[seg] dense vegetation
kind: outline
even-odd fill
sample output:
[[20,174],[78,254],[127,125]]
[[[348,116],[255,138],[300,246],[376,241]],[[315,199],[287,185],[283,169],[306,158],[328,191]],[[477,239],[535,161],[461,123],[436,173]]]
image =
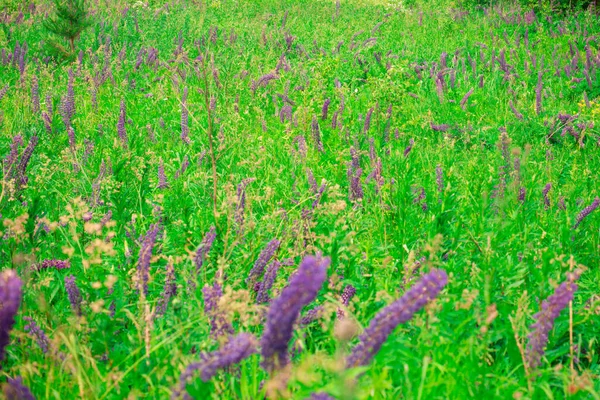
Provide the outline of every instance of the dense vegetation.
[[600,398],[600,291],[600,177],[600,22],[588,11],[566,16],[518,7],[458,7],[450,1],[274,1],[211,1],[121,6],[90,3],[90,26],[63,43],[65,52],[50,51],[43,19],[55,11],[44,3],[4,12],[0,39],[0,155],[2,162],[0,205],[0,357],[6,397],[70,399],[165,398],[188,394],[194,398],[418,398]]

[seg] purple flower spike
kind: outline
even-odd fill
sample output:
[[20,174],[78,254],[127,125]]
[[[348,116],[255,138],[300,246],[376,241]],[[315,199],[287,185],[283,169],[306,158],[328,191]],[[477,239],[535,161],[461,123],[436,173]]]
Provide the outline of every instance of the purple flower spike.
[[[343,305],[343,306],[347,307],[349,305],[350,301],[356,293],[356,289],[351,285],[347,285],[344,289],[341,296],[341,301]],[[345,314],[343,309],[339,308],[338,307],[337,314],[338,318],[341,319],[343,318]]]
[[536,369],[541,363],[541,358],[544,353],[544,349],[548,341],[548,335],[554,324],[555,319],[559,316],[561,311],[573,300],[573,293],[577,290],[577,286],[574,282],[578,279],[579,273],[569,274],[567,281],[560,284],[552,295],[542,302],[541,310],[534,316],[536,321],[531,327],[531,332],[528,337],[525,356],[528,368],[532,370]]
[[322,120],[326,120],[327,119],[329,104],[330,106],[331,101],[330,99],[326,99],[322,107],[322,113],[321,118]]
[[323,149],[323,144],[321,138],[320,130],[317,119],[314,115],[311,123],[313,138],[317,147],[318,152],[323,152],[324,148]]
[[590,205],[582,210],[577,217],[577,221],[573,227],[573,229],[576,229],[583,220],[585,218],[592,212],[597,209],[600,205],[600,197],[596,197],[591,205]]
[[411,138],[409,142],[409,145],[405,148],[404,153],[404,157],[408,157],[408,156],[411,151],[414,144],[414,139]]
[[196,273],[199,273],[203,265],[204,261],[212,246],[216,237],[216,229],[213,225],[211,227],[204,237],[196,252],[195,260],[196,268]]
[[181,137],[182,141],[186,144],[190,144],[189,133],[189,127],[188,123],[189,117],[189,113],[187,105],[188,88],[187,87],[183,89],[183,93],[181,103]]
[[549,209],[550,207],[550,200],[548,194],[552,187],[551,183],[547,183],[544,188],[542,194],[543,192],[544,205],[545,209]]
[[118,135],[124,147],[128,146],[127,145],[128,140],[126,131],[125,126],[127,120],[126,115],[126,107],[124,99],[122,99],[120,105],[120,114],[117,126]]
[[415,284],[398,300],[381,310],[371,321],[370,325],[359,338],[359,342],[353,349],[346,361],[347,367],[367,366],[377,353],[387,338],[400,323],[404,323],[410,320],[417,311],[424,307],[427,303],[435,298],[447,283],[448,279],[446,272],[444,270],[434,269],[425,275]]
[[218,338],[221,336],[228,336],[234,333],[233,328],[224,315],[219,313],[218,305],[219,301],[222,296],[222,287],[217,282],[211,287],[206,285],[202,290],[203,296],[205,304],[204,309],[205,313],[209,318],[211,329],[211,337]]
[[67,292],[69,301],[71,305],[72,310],[74,311],[76,315],[81,316],[81,305],[82,297],[79,289],[75,281],[75,277],[72,275],[69,276],[65,277],[64,282],[65,280],[65,288]]
[[171,298],[177,295],[177,285],[175,281],[175,273],[173,263],[169,262],[166,267],[166,276],[162,296],[159,300],[157,305],[156,312],[159,316],[160,315],[164,314]]
[[277,273],[282,264],[277,260],[273,260],[267,267],[264,276],[263,280],[260,284],[257,294],[256,301],[259,304],[269,303],[270,299],[269,292],[272,287],[277,275]]
[[0,362],[5,358],[5,349],[10,340],[10,332],[14,325],[15,321],[15,317],[20,305],[22,297],[22,281],[13,270],[6,270],[0,274]]
[[302,308],[314,300],[322,286],[327,276],[326,270],[330,262],[330,258],[318,258],[314,256],[306,256],[301,263],[297,272],[290,278],[289,283],[282,291],[280,296],[272,302],[268,312],[265,331],[260,342],[262,358],[262,366],[270,372],[283,368],[289,363],[288,351],[289,343],[293,333],[294,324],[298,317]]
[[249,286],[253,286],[256,281],[262,276],[266,265],[271,259],[280,246],[280,240],[274,239],[267,244],[260,254],[249,274],[246,281]]
[[43,353],[47,353],[50,347],[49,340],[47,336],[44,331],[37,324],[32,318],[28,317],[22,318],[29,323],[24,326],[24,330],[29,333],[35,338],[38,345]]
[[7,385],[3,389],[6,400],[35,400],[35,398],[29,389],[23,383],[21,377],[17,377],[13,379],[8,377]]
[[138,263],[138,286],[145,297],[148,293],[149,267],[153,249],[156,241],[159,229],[159,224],[157,223],[151,225],[143,240],[143,242],[140,249]]
[[[202,355],[200,362],[190,364],[181,375],[179,387],[174,390],[171,399],[178,399],[184,392],[188,379],[192,377],[196,371],[200,371],[200,378],[205,382],[209,381],[216,374],[218,370],[235,365],[247,358],[256,353],[257,340],[254,336],[248,333],[240,333],[232,339],[220,349],[214,352]],[[186,398],[187,392],[183,397]]]
[[59,270],[64,269],[66,269],[70,268],[70,263],[68,260],[48,259],[49,260],[44,260],[36,266],[38,270],[45,269],[54,268]]

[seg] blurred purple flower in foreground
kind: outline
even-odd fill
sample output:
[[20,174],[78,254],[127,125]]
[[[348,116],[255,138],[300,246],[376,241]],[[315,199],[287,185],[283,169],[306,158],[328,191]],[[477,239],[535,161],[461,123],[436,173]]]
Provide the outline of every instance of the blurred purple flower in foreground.
[[387,338],[400,323],[404,323],[410,320],[416,312],[422,308],[430,301],[435,298],[447,283],[447,275],[444,270],[434,269],[425,275],[415,284],[398,300],[383,309],[372,319],[370,324],[359,338],[359,342],[353,349],[346,361],[347,367],[367,366],[377,353]]
[[6,346],[9,344],[10,338],[10,332],[15,322],[15,316],[19,308],[22,297],[22,281],[13,270],[5,270],[0,275],[0,362],[4,359]]
[[568,274],[567,281],[560,284],[552,295],[542,302],[541,310],[534,316],[535,322],[531,327],[531,332],[528,337],[528,341],[525,354],[527,365],[531,371],[541,365],[541,358],[544,353],[544,349],[548,341],[548,335],[554,324],[555,319],[559,316],[561,311],[573,300],[573,293],[577,290],[577,286],[574,282],[579,278],[579,272]]
[[320,258],[313,256],[306,256],[301,263],[297,272],[291,276],[289,283],[282,291],[280,296],[272,301],[267,316],[266,328],[260,342],[261,352],[263,358],[262,365],[269,373],[284,367],[289,363],[288,351],[289,343],[292,337],[294,324],[302,308],[314,300],[322,286],[327,276],[326,270],[330,262],[330,258]]

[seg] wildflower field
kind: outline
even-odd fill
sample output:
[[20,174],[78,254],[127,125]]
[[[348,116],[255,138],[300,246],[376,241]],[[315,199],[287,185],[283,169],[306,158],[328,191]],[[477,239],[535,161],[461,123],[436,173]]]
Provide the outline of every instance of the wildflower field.
[[395,1],[228,0],[155,2],[91,1],[86,5],[87,25],[79,36],[50,53],[47,46],[54,37],[43,23],[55,13],[53,3],[8,1],[0,11],[0,382],[6,399],[494,399],[600,399],[600,20],[591,10],[561,12],[535,0],[533,6],[437,0]]

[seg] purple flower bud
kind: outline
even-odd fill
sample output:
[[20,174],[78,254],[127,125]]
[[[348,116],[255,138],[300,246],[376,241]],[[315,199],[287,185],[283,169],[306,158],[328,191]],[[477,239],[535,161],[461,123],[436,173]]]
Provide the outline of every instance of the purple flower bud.
[[351,167],[348,170],[348,174],[350,182],[350,201],[357,201],[365,196],[364,195],[361,182],[362,168],[359,168],[353,171]]
[[270,302],[270,297],[269,292],[271,289],[276,278],[279,269],[282,263],[277,260],[273,260],[267,267],[264,276],[263,280],[258,287],[256,300],[257,304],[262,304]]
[[[341,295],[341,299],[342,305],[346,307],[349,305],[350,301],[356,293],[356,289],[351,285],[346,285]],[[343,318],[345,313],[344,312],[340,307],[337,312],[338,319],[342,319]]]
[[183,93],[181,101],[181,137],[182,141],[186,144],[190,144],[189,133],[189,128],[188,124],[189,114],[187,104],[188,89],[187,87],[183,89]]
[[128,139],[125,127],[126,121],[127,120],[126,115],[126,107],[124,99],[122,99],[120,105],[120,114],[117,126],[118,135],[124,147],[127,147]]
[[567,281],[560,284],[552,295],[542,302],[541,310],[533,318],[537,321],[530,327],[531,331],[528,337],[528,341],[525,354],[527,365],[530,370],[534,370],[540,365],[542,357],[544,353],[544,349],[548,341],[548,335],[554,324],[555,319],[559,316],[561,311],[573,300],[573,294],[577,289],[577,285],[573,282],[579,278],[578,273],[569,274]]
[[322,113],[321,118],[322,120],[326,120],[327,119],[328,111],[329,106],[331,102],[331,101],[329,98],[325,100],[323,105],[322,108]]
[[448,278],[445,271],[437,269],[433,269],[416,283],[398,300],[383,309],[372,319],[370,324],[359,338],[359,342],[353,349],[346,361],[348,367],[367,366],[377,353],[387,338],[400,323],[404,323],[410,320],[414,314],[435,298],[447,283]]
[[304,314],[300,320],[300,327],[304,327],[321,317],[322,313],[323,315],[324,307],[322,306],[316,306],[311,309],[304,313]]
[[65,288],[67,292],[69,301],[72,309],[76,315],[81,316],[81,305],[82,297],[79,289],[75,282],[75,278],[72,274],[64,278]]
[[155,223],[150,226],[144,238],[140,248],[137,270],[138,276],[138,288],[145,298],[148,293],[149,265],[159,229],[159,224]]
[[168,187],[168,185],[165,173],[163,160],[161,158],[158,168],[158,183],[157,188],[159,189],[163,189]]
[[13,137],[11,145],[9,154],[6,156],[4,164],[4,174],[6,178],[12,175],[12,170],[18,158],[18,152],[19,146],[23,145],[23,137],[19,134]]
[[170,300],[172,297],[176,296],[177,292],[177,285],[175,281],[175,273],[173,264],[170,260],[166,266],[166,273],[165,282],[161,298],[159,300],[157,305],[156,310],[157,315],[161,315],[165,313]]
[[211,326],[211,336],[216,339],[222,336],[228,336],[233,334],[233,328],[222,313],[220,313],[218,305],[219,301],[222,296],[222,287],[216,282],[212,287],[206,285],[202,290],[203,296],[205,304],[204,307],[205,314],[209,317],[209,321]]
[[279,248],[281,243],[278,239],[274,239],[269,242],[261,252],[253,267],[249,273],[246,282],[251,288],[257,280],[263,275],[265,267],[274,255]]
[[526,189],[524,187],[521,187],[519,188],[518,201],[522,203],[525,201],[526,193]]
[[547,183],[549,184],[546,184],[542,192],[543,194],[544,203],[545,209],[549,209],[550,207],[550,200],[548,194],[552,187],[551,183]]
[[441,196],[444,190],[444,182],[443,171],[442,167],[439,163],[436,167],[436,180],[438,191],[440,195]]
[[196,273],[199,273],[202,268],[204,261],[212,246],[216,237],[216,228],[212,225],[209,230],[205,235],[203,239],[196,252],[195,259],[194,259],[196,266]]
[[543,75],[542,71],[538,71],[538,82],[536,88],[536,102],[535,106],[536,112],[539,116],[542,110],[542,92],[543,88],[542,75]]
[[6,400],[35,400],[35,398],[29,389],[24,385],[21,377],[13,378],[8,378],[7,383],[3,390]]
[[283,123],[287,120],[287,121],[292,122],[292,106],[288,104],[286,104],[281,108],[279,116],[280,118],[280,122]]
[[592,203],[592,204],[583,209],[578,215],[576,221],[575,226],[574,224],[573,229],[576,229],[583,220],[585,218],[600,206],[600,197],[596,197]]
[[365,117],[365,119],[363,131],[366,134],[370,127],[372,114],[374,110],[373,106],[372,108],[369,109]]
[[58,270],[65,269],[69,269],[71,265],[69,261],[68,260],[48,259],[47,259],[38,264],[36,269],[39,270],[51,268],[58,269]]
[[321,140],[320,130],[316,116],[313,116],[312,123],[311,125],[313,138],[317,147],[318,152],[323,152],[323,144]]
[[69,140],[69,145],[71,149],[71,151],[75,152],[76,146],[75,132],[74,131],[71,125],[67,128],[67,132]]
[[414,139],[411,138],[409,142],[409,145],[405,148],[404,153],[404,157],[408,157],[408,156],[411,151],[414,144]]
[[5,350],[10,341],[10,334],[15,322],[15,316],[19,308],[22,298],[22,281],[13,270],[8,269],[0,273],[0,361],[4,360],[5,356]]
[[463,110],[463,112],[466,108],[466,104],[469,98],[472,94],[473,93],[473,89],[470,89],[463,97],[460,102],[460,105]]
[[186,386],[188,379],[192,377],[196,371],[200,371],[200,377],[205,382],[209,381],[219,370],[232,366],[239,363],[245,359],[256,353],[256,348],[257,340],[253,335],[246,333],[241,333],[234,337],[220,349],[214,352],[202,355],[200,362],[190,364],[181,375],[179,385],[173,392],[171,399],[176,399],[180,397],[182,393],[186,391]]
[[289,363],[288,352],[289,343],[293,333],[294,324],[302,308],[314,300],[322,286],[327,276],[326,270],[330,262],[329,258],[319,258],[312,256],[306,256],[301,263],[297,272],[291,276],[289,283],[282,291],[280,296],[272,301],[267,316],[266,328],[260,342],[262,358],[262,366],[270,372],[283,368]]
[[47,353],[49,349],[50,345],[48,337],[45,333],[37,324],[32,318],[28,317],[22,318],[29,323],[24,326],[24,330],[30,334],[35,338],[38,345],[43,353]]

